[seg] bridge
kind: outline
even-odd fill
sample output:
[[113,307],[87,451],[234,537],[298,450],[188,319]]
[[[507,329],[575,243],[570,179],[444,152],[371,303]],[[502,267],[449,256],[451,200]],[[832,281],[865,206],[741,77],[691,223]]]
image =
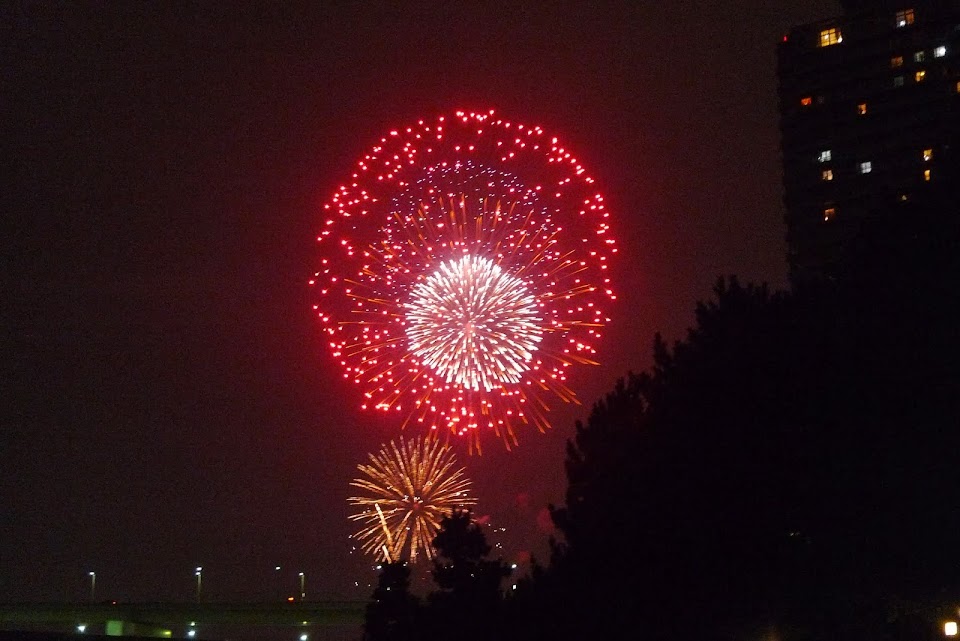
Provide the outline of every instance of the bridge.
[[0,629],[68,629],[83,632],[87,626],[109,636],[146,636],[166,638],[173,637],[172,629],[187,630],[192,626],[217,625],[249,627],[258,626],[359,626],[363,621],[365,602],[290,602],[284,603],[172,603],[0,604]]

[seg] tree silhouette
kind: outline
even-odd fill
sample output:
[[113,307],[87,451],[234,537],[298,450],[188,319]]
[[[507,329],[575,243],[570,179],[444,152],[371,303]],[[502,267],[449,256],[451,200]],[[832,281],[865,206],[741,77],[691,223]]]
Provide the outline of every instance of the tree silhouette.
[[418,617],[420,606],[419,600],[409,592],[410,569],[406,562],[384,562],[380,568],[378,582],[371,601],[366,607],[363,639],[367,641],[410,641],[420,638],[418,631]]
[[487,556],[491,550],[479,525],[473,522],[470,511],[457,510],[442,520],[440,530],[432,543],[436,551],[432,574],[438,589],[429,595],[427,612],[429,639],[487,640],[501,637],[500,623],[503,617],[503,596],[500,589],[501,580],[510,574],[510,568],[498,560],[488,560]]
[[[730,279],[718,281],[713,301],[698,305],[695,328],[670,348],[657,336],[651,372],[629,376],[595,406],[586,424],[579,424],[567,455],[568,490],[565,505],[551,512],[564,541],[555,546],[550,571],[537,585],[539,604],[532,608],[546,628],[578,635],[618,638],[626,633],[652,639],[758,635],[775,627],[781,636],[810,637],[836,635],[875,639],[890,617],[887,604],[899,598],[926,599],[958,583],[948,563],[952,538],[960,533],[960,474],[947,452],[960,451],[958,361],[943,356],[957,354],[958,334],[937,302],[948,301],[937,277],[873,281],[851,273],[843,279],[777,294]],[[910,264],[951,260],[948,251]],[[925,331],[904,330],[922,318]]]

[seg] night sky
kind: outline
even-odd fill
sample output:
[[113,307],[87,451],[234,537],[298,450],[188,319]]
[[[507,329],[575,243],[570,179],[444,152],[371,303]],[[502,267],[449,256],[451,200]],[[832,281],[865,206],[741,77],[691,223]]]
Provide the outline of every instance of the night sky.
[[359,389],[343,381],[323,343],[306,281],[316,269],[320,208],[357,159],[389,129],[458,109],[493,109],[559,136],[599,180],[621,248],[615,277],[620,300],[599,352],[603,365],[573,377],[584,405],[554,411],[552,432],[520,432],[520,447],[508,454],[490,437],[482,457],[461,455],[480,499],[477,513],[508,532],[490,536],[508,559],[545,548],[543,507],[564,496],[563,452],[574,422],[627,371],[649,366],[654,332],[679,339],[719,274],[784,286],[786,282],[777,125],[775,46],[789,26],[836,15],[840,8],[828,0],[705,3],[690,1],[667,3],[401,3],[314,3],[311,7],[156,3],[9,4],[0,10],[5,164],[12,172],[4,182],[0,322],[0,600],[81,600],[89,597],[88,571],[97,571],[98,599],[192,600],[195,565],[204,566],[204,594],[211,600],[275,598],[278,564],[284,593],[295,593],[298,571],[306,572],[308,598],[366,599],[370,563],[349,554],[348,483],[365,455],[399,433],[396,423],[359,410]]

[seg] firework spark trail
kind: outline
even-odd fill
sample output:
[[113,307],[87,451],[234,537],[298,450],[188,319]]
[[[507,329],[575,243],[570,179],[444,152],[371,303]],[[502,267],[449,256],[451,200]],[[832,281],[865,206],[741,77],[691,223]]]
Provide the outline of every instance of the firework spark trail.
[[324,207],[326,218],[317,239],[322,250],[321,268],[310,281],[320,296],[314,307],[323,324],[333,356],[364,393],[362,407],[397,413],[403,421],[469,435],[479,448],[479,428],[488,428],[503,436],[508,445],[516,442],[515,427],[525,424],[549,428],[550,398],[576,403],[576,396],[566,383],[571,365],[595,363],[596,346],[608,319],[602,307],[614,298],[607,269],[616,249],[602,195],[576,158],[542,129],[505,121],[490,113],[463,113],[391,132],[358,163],[357,170]]
[[471,483],[465,476],[463,468],[457,468],[455,455],[448,444],[442,444],[433,436],[389,443],[378,454],[369,454],[369,464],[357,465],[362,476],[351,482],[351,486],[364,491],[364,495],[349,497],[348,502],[361,510],[348,518],[360,524],[360,529],[352,536],[358,541],[363,552],[387,561],[408,560],[414,563],[421,554],[429,558],[433,557],[432,541],[438,531],[441,520],[456,508],[473,506],[477,503],[469,494]]

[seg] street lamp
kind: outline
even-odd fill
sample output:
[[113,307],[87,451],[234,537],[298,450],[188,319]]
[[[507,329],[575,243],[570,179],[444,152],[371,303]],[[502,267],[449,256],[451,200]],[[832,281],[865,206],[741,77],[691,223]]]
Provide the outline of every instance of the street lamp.
[[277,595],[277,600],[282,600],[282,590],[280,572],[281,568],[280,564],[275,567],[275,580]]
[[299,573],[300,584],[301,602],[305,601],[305,591],[304,587],[305,575],[303,571]]
[[195,575],[197,580],[196,595],[196,599],[199,604],[201,598],[202,576],[202,567],[198,566],[195,570]]
[[96,573],[91,570],[88,574],[90,578],[90,598],[91,602],[95,602],[96,575]]

